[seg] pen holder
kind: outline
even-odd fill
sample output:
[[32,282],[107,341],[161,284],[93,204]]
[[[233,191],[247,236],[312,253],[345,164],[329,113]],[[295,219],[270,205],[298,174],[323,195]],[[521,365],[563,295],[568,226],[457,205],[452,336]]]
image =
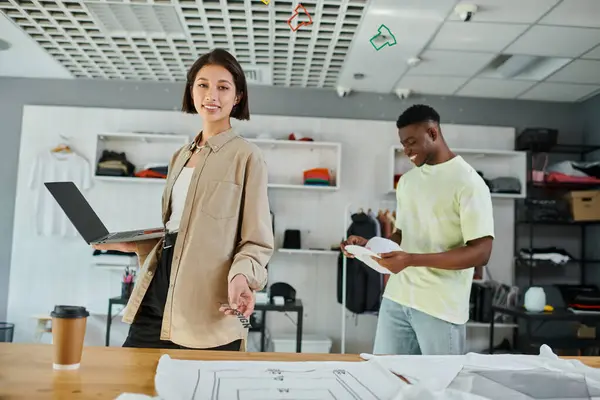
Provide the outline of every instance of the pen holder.
[[130,297],[133,289],[134,283],[132,282],[122,282],[121,295],[122,298],[127,299]]

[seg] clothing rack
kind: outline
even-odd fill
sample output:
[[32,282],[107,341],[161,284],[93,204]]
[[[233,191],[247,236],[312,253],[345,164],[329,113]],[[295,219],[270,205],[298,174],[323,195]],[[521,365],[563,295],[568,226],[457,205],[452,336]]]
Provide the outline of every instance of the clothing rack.
[[[351,222],[351,216],[356,212],[360,212],[361,209],[367,213],[369,209],[373,210],[382,209],[382,204],[392,205],[392,208],[388,207],[388,209],[395,210],[396,206],[396,200],[380,200],[373,203],[378,203],[378,207],[364,206],[355,206],[351,203],[347,204],[344,210],[344,219],[343,228],[344,226],[343,237],[345,241],[347,238],[347,232]],[[345,354],[346,330],[346,314],[347,310],[346,305],[346,299],[347,283],[346,279],[347,271],[347,258],[343,255],[342,264],[342,304],[341,327],[341,354]]]

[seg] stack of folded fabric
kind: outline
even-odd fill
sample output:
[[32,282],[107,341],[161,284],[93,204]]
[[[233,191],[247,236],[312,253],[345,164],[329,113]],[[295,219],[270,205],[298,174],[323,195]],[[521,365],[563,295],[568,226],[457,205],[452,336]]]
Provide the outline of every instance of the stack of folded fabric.
[[135,166],[127,160],[125,153],[119,153],[108,150],[104,150],[97,166],[96,175],[103,176],[119,176],[121,177],[134,175]]
[[304,171],[304,184],[307,185],[326,186],[330,186],[330,179],[329,170],[325,168],[315,168],[308,170]]
[[153,178],[166,179],[168,172],[168,165],[160,164],[147,164],[144,169],[135,173],[135,177],[148,178]]

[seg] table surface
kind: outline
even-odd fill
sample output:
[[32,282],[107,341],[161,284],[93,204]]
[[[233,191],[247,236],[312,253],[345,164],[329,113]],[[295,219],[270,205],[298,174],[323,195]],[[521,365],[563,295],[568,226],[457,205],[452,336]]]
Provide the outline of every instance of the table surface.
[[[138,349],[115,347],[85,347],[81,367],[78,371],[53,371],[52,366],[52,346],[45,344],[30,344],[0,343],[0,399],[7,400],[67,399],[71,400],[88,399],[100,400],[107,399],[113,400],[122,392],[130,392],[154,395],[154,377],[158,361],[161,355],[166,354],[178,359],[209,360],[283,361],[360,361],[360,357],[354,354],[254,353],[182,350]],[[600,367],[600,357],[580,357],[581,362],[596,368]]]

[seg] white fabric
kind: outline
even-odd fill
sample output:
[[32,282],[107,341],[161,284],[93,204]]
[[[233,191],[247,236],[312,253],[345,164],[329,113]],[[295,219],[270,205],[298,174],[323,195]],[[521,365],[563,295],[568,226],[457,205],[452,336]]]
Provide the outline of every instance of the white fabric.
[[[476,372],[502,371],[508,373],[540,372],[550,374],[555,373],[574,382],[585,382],[589,396],[585,397],[569,397],[575,399],[600,399],[600,369],[588,367],[579,360],[567,360],[559,358],[547,345],[541,345],[539,356],[527,355],[489,355],[472,353],[462,356],[377,356],[370,354],[361,354],[361,358],[378,362],[391,372],[404,376],[413,384],[408,388],[403,388],[394,400],[450,399],[463,400],[490,399],[528,399],[541,398],[557,400],[561,398],[560,394],[531,397],[526,396],[496,382],[477,376]],[[548,391],[548,387],[553,386],[550,379],[541,388],[539,382],[530,382],[527,389],[532,392]],[[486,395],[472,393],[475,389],[480,392],[486,392]],[[560,388],[550,388],[550,391],[558,392]]]
[[190,167],[184,167],[182,170],[173,186],[171,197],[171,213],[170,218],[166,225],[167,232],[174,232],[178,230],[182,216],[185,203],[194,168]]
[[91,188],[91,173],[90,166],[87,160],[75,152],[67,153],[53,153],[49,151],[44,151],[37,156],[30,171],[29,187],[34,191],[34,208],[35,228],[38,235],[49,236],[78,237],[76,230],[63,211],[44,185],[45,182],[66,181],[71,181],[83,192]]

